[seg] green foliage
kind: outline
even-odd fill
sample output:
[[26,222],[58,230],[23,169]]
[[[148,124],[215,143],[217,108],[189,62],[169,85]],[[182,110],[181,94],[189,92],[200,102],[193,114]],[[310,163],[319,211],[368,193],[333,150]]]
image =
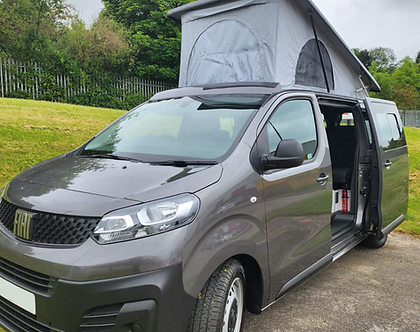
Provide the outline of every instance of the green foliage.
[[420,65],[414,62],[410,59],[406,58],[395,71],[392,75],[392,78],[394,82],[394,101],[398,104],[400,108],[405,109],[420,109]]
[[[372,97],[395,101],[400,109],[413,110],[420,110],[420,64],[407,57],[398,63],[395,63],[395,55],[391,49],[377,48],[375,52],[369,51],[369,54],[374,60],[369,68],[369,70],[381,87],[381,93],[370,93]],[[356,55],[362,52],[358,49],[354,49]],[[381,65],[377,62],[380,61]]]
[[79,20],[74,20],[70,27],[58,42],[56,55],[60,57],[60,61],[70,63],[76,68],[92,71],[103,72],[113,72],[121,75],[130,73],[130,65],[133,61],[133,52],[130,47],[128,31],[121,25],[102,15],[97,18],[89,29]]
[[393,100],[393,82],[390,74],[386,71],[380,71],[375,61],[369,68],[370,73],[371,73],[380,86],[381,88],[381,92],[379,93],[371,93],[372,97],[384,99],[389,100]]
[[[111,100],[105,94],[112,90],[112,85],[106,83],[106,89],[92,89],[83,96],[72,97],[53,83],[54,74],[60,73],[70,76],[70,85],[85,79],[88,86],[93,86],[98,83],[96,77],[101,77],[108,82],[122,76],[147,78],[164,81],[170,81],[173,86],[178,80],[181,37],[180,26],[166,17],[168,10],[192,0],[183,0],[170,2],[162,0],[124,0],[103,0],[106,8],[91,26],[87,27],[77,16],[73,7],[66,4],[64,0],[0,0],[0,57],[28,62],[33,61],[52,68],[42,76],[43,87],[42,98],[48,100],[59,99],[66,102],[90,103],[96,106],[102,106],[109,102],[113,107],[124,108],[130,107],[134,101],[144,99],[123,91],[111,91],[117,97]],[[21,98],[30,96],[27,92],[19,91],[9,95]],[[129,101],[124,103],[119,100],[123,94]],[[30,80],[37,78],[34,74],[22,79]]]
[[15,59],[40,61],[41,60],[46,61],[53,54],[54,44],[60,37],[65,30],[67,24],[74,16],[74,10],[72,6],[65,4],[65,0],[2,0],[0,3],[0,50]]
[[105,15],[107,15],[127,28],[130,33],[132,46],[137,50],[134,60],[136,73],[141,77],[165,80],[176,81],[179,73],[181,35],[180,26],[175,22],[167,18],[167,12],[171,9],[187,3],[192,2],[191,0],[167,1],[165,0],[103,0],[105,7]]
[[366,68],[369,68],[372,64],[372,60],[370,56],[370,52],[366,49],[360,50],[362,49],[355,48],[353,49],[352,49],[355,54]]
[[[144,101],[148,97],[124,84],[124,89],[114,83],[122,77],[130,77],[147,72],[138,66],[138,48],[134,47],[131,34],[125,26],[104,15],[100,15],[89,29],[73,12],[73,8],[65,4],[63,0],[2,0],[0,6],[0,57],[30,62],[34,60],[43,71],[36,71],[30,65],[25,72],[16,74],[20,83],[24,83],[26,89],[6,93],[6,96],[16,98],[33,98],[31,90],[37,88],[37,99],[111,108],[129,109]],[[158,74],[176,82],[177,78],[169,68],[161,68],[157,65],[150,67]],[[57,84],[57,75],[66,76],[66,86]],[[155,53],[164,54],[164,45]],[[9,68],[9,72],[17,73],[14,68]],[[78,86],[78,92],[73,91]]]
[[369,50],[369,56],[372,63],[376,63],[379,70],[385,70],[391,72],[394,70],[396,64],[397,58],[394,51],[390,48],[383,47],[379,47],[377,48],[373,48]]

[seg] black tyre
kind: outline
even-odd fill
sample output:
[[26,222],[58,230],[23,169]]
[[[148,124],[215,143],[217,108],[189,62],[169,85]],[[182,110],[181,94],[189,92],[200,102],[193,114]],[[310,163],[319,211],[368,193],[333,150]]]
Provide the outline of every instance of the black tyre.
[[384,236],[381,240],[378,240],[377,236],[374,234],[370,234],[362,243],[362,245],[369,248],[376,249],[383,247],[387,241],[388,235]]
[[195,307],[191,316],[187,332],[240,332],[242,327],[245,299],[245,275],[244,270],[239,261],[233,259],[229,259],[214,272],[206,283],[198,296]]

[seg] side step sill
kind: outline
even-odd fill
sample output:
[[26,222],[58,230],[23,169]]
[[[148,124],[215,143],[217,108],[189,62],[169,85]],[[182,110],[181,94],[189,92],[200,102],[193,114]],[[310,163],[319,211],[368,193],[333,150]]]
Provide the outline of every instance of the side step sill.
[[351,235],[345,239],[333,246],[332,249],[333,261],[337,260],[339,258],[352,249],[362,242],[366,237],[367,236],[360,234],[362,233],[358,233]]

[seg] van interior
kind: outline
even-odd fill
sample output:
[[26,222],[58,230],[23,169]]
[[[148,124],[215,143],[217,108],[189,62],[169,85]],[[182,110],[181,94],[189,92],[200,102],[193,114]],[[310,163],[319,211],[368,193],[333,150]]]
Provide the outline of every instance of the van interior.
[[329,144],[332,165],[333,187],[333,197],[331,225],[333,244],[341,241],[343,237],[354,234],[360,230],[362,220],[358,220],[358,210],[365,210],[365,206],[367,201],[366,197],[368,189],[367,182],[370,178],[370,163],[365,164],[365,161],[369,161],[368,155],[370,155],[371,145],[368,132],[370,130],[369,121],[364,119],[362,112],[359,106],[355,104],[341,104],[336,102],[320,101],[320,108],[324,118],[324,123]]

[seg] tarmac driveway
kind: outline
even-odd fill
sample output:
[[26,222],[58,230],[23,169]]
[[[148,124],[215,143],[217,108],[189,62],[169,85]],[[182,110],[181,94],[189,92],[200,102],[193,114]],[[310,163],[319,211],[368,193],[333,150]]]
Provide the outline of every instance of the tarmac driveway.
[[404,235],[392,233],[389,237],[387,244],[381,249],[377,250],[367,249],[360,245],[340,258],[304,284],[259,315],[246,314],[244,328],[244,332],[300,332],[304,331],[347,332],[363,331],[374,332],[392,332],[396,331],[413,332],[420,331],[420,240]]

